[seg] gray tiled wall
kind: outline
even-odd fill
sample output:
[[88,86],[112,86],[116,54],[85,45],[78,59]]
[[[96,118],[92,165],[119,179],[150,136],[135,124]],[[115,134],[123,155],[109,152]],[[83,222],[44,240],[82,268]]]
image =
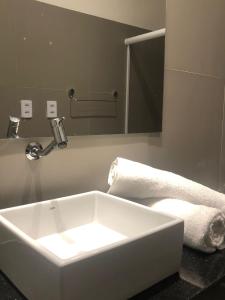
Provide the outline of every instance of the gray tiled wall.
[[[225,18],[219,17],[225,12],[223,0],[167,0],[166,74],[165,72],[165,80],[163,129],[162,136],[149,137],[149,135],[115,136],[94,137],[72,137],[69,146],[65,151],[56,151],[46,158],[38,162],[28,162],[25,157],[24,150],[28,140],[14,141],[0,141],[0,207],[15,205],[96,189],[107,191],[107,177],[110,163],[116,156],[120,156],[139,161],[157,167],[173,171],[214,188],[218,188],[221,144],[223,95],[224,85],[224,73],[219,77],[217,72],[207,75],[197,67],[200,60],[205,69],[209,61],[209,55],[206,46],[209,38],[208,31],[213,35],[214,42],[210,51],[210,60],[215,62],[211,64],[214,70],[218,70],[220,64],[224,64],[224,57],[218,57],[218,44],[223,47],[223,35],[216,34],[224,27]],[[205,20],[210,16],[210,29],[204,30],[208,25]],[[190,63],[186,63],[186,56],[192,57]],[[40,139],[41,143],[45,144],[50,140]],[[185,35],[181,40],[175,37]],[[183,47],[184,37],[187,47]],[[222,155],[223,167],[225,154]]]
[[168,147],[175,156],[180,159],[180,164],[179,169],[185,169],[186,174],[195,179],[215,187],[219,187],[220,160],[224,94],[225,76],[225,41],[224,37],[225,23],[225,1],[221,0],[217,0],[213,1],[209,0],[167,0],[167,24],[168,28],[167,35],[166,63],[167,81],[165,94],[166,98],[164,109],[164,132],[163,136]]

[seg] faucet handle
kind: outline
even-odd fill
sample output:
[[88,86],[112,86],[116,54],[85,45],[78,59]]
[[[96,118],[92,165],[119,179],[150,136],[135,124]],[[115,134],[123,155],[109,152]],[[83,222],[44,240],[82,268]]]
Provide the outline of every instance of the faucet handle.
[[50,120],[54,121],[60,121],[65,120],[65,117],[63,115],[62,117],[57,117]]
[[61,149],[67,147],[68,140],[65,131],[63,123],[64,117],[58,117],[60,118],[55,118],[50,120],[50,122],[54,138],[54,139],[44,150],[42,147],[39,143],[31,143],[27,146],[26,151],[26,155],[29,160],[36,160],[40,158],[49,154],[56,146]]
[[51,119],[50,118],[50,122],[51,126],[61,125],[59,124],[62,123],[65,119],[64,115],[63,117],[58,117]]

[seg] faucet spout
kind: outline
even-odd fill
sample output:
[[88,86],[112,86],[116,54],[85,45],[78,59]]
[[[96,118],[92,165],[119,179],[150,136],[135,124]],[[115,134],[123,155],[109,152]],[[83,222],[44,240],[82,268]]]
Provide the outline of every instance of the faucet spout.
[[51,153],[54,148],[58,147],[59,149],[63,149],[67,147],[68,139],[65,133],[65,131],[63,123],[64,117],[59,118],[51,119],[50,122],[54,139],[53,140],[48,146],[43,149],[42,145],[38,143],[31,143],[27,146],[26,151],[26,155],[29,160],[36,160],[48,155],[50,153]]
[[9,124],[7,134],[7,138],[15,138],[15,139],[19,138],[19,137],[18,133],[21,119],[16,117],[10,116],[9,117]]

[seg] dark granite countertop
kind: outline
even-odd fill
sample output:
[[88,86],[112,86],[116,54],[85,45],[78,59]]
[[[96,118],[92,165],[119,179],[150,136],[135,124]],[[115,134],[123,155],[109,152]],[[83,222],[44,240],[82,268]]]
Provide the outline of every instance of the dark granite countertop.
[[[138,295],[132,298],[132,300],[179,300],[200,299],[212,299],[205,296],[206,291],[210,291],[218,283],[222,282],[220,285],[220,291],[221,299],[218,295],[213,299],[219,300],[225,299],[225,250],[216,252],[215,254],[208,255],[184,247],[181,266],[179,274],[176,274],[166,279]],[[26,299],[0,271],[0,300],[26,300]]]

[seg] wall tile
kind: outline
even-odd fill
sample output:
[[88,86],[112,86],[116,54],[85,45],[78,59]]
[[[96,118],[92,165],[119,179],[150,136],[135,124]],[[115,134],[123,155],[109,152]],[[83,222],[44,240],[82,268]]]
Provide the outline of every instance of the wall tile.
[[6,86],[10,87],[16,84],[17,74],[16,75],[17,70],[16,51],[17,53],[15,38],[14,26],[13,21],[13,11],[11,6],[8,0],[2,0],[0,3],[0,10],[1,14],[0,23],[0,39],[1,43],[0,50],[0,68],[1,72],[0,81],[0,86]]
[[88,48],[87,46],[89,37],[87,32],[86,36],[82,36],[81,32],[83,28],[88,28],[88,18],[82,17],[82,14],[76,13],[69,10],[61,9],[57,7],[45,5],[36,1],[22,0],[18,2],[13,0],[13,5],[15,12],[15,18],[17,42],[18,70],[18,78],[17,85],[24,87],[46,88],[57,89],[63,89],[71,87],[80,87],[76,89],[86,90],[89,87],[85,83],[85,77],[87,73],[88,60],[87,59]]
[[224,86],[223,81],[207,77],[200,76],[177,71],[166,71],[166,84],[165,88],[166,100],[164,103],[163,138],[163,145],[168,150],[171,155],[171,160],[174,164],[174,171],[183,172],[185,175],[198,181],[199,179],[206,184],[211,185],[212,182],[218,182],[218,173],[221,135],[221,127],[223,100]]
[[213,76],[225,79],[225,61],[224,57],[225,53],[225,0],[219,0],[167,0],[167,44],[166,67],[172,69],[186,70],[191,72],[207,74]]
[[223,112],[222,129],[221,147],[220,158],[220,168],[219,172],[220,176],[219,181],[220,185],[220,189],[224,194],[225,192],[225,84],[224,87],[224,101]]

